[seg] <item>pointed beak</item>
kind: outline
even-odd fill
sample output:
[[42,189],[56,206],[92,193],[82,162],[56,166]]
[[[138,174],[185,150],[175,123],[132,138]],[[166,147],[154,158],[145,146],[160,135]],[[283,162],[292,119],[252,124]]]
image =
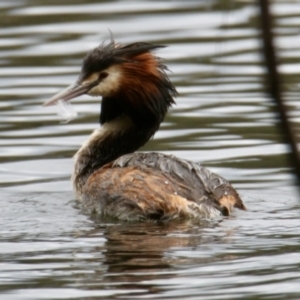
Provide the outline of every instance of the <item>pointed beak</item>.
[[68,101],[81,95],[85,94],[92,88],[96,85],[97,85],[97,82],[92,82],[88,83],[76,83],[70,86],[64,90],[60,92],[55,95],[50,99],[43,104],[43,106],[50,106],[56,104],[57,101],[60,100]]

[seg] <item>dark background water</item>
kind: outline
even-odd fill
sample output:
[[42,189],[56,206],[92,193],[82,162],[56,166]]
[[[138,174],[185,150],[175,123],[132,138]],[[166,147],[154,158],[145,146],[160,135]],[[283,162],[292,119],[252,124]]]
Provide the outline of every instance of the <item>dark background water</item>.
[[[258,11],[255,1],[123,1],[11,0],[0,2],[0,185],[0,289],[1,299],[209,299],[299,299],[300,273],[299,243],[300,239],[299,201],[287,161],[287,146],[282,143],[277,128],[278,123],[273,105],[264,92],[264,69],[261,57],[258,23]],[[126,43],[140,41],[164,44],[168,47],[159,51],[172,72],[169,76],[178,89],[180,96],[157,134],[142,150],[163,152],[200,162],[231,181],[241,194],[248,208],[247,212],[238,212],[219,223],[200,224],[175,222],[167,225],[102,223],[81,213],[76,204],[69,178],[72,171],[72,156],[97,125],[100,99],[83,96],[73,101],[73,106],[79,115],[69,123],[63,125],[54,108],[43,108],[42,103],[52,95],[76,80],[82,59],[86,51],[109,39],[109,28],[113,32],[116,41]],[[277,48],[279,52],[286,98],[295,130],[299,128],[300,18],[300,1],[276,1],[273,11],[276,16]]]

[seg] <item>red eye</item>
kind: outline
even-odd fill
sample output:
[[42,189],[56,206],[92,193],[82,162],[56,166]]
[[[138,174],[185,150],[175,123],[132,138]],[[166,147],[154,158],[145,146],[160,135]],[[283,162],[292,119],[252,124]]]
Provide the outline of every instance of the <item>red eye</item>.
[[102,80],[108,76],[108,73],[104,72],[103,72],[99,74],[99,80]]

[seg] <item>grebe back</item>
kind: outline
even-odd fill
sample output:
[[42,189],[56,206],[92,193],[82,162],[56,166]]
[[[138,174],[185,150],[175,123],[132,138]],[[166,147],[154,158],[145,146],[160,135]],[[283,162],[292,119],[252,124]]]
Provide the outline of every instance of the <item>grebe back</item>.
[[100,119],[101,128],[95,130],[75,155],[75,166],[72,178],[76,195],[86,210],[128,221],[142,221],[146,220],[165,221],[178,218],[213,218],[230,214],[234,207],[244,210],[246,209],[238,194],[228,181],[196,163],[169,155],[158,153],[134,153],[151,138],[158,129],[166,114],[169,107],[176,102],[172,99],[178,94],[166,74],[167,68],[158,57],[154,56],[152,51],[164,46],[145,43],[135,43],[127,45],[116,44],[112,41],[108,44],[100,46],[88,52],[84,59],[80,75],[76,83],[47,101],[44,106],[55,104],[59,100],[68,101],[83,94],[94,96],[102,96]]

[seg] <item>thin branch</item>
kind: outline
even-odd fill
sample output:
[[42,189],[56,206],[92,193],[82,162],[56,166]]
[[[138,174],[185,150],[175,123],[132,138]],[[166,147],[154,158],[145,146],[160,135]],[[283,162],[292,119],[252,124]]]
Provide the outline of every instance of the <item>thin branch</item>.
[[290,125],[288,118],[288,114],[287,109],[284,103],[282,98],[281,83],[280,76],[277,69],[277,64],[278,66],[274,45],[274,40],[272,28],[272,17],[269,10],[270,8],[269,0],[259,0],[259,4],[261,12],[261,21],[262,31],[263,49],[266,66],[268,71],[269,91],[272,98],[275,102],[277,106],[278,113],[281,120],[281,124],[280,128],[285,143],[290,145],[292,150],[289,154],[290,165],[293,169],[297,179],[297,184],[300,189],[300,161],[296,138]]

